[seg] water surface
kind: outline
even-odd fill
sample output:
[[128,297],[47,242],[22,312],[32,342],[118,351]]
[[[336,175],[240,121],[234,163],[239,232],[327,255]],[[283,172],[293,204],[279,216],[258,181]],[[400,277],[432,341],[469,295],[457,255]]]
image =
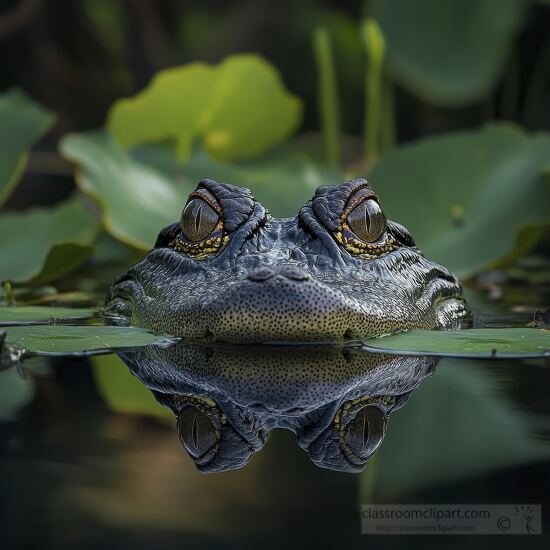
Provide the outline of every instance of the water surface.
[[[332,547],[363,548],[370,544],[440,546],[441,537],[370,537],[360,535],[360,505],[370,503],[532,503],[543,504],[543,530],[548,527],[544,512],[550,490],[549,369],[545,360],[479,360],[418,358],[319,351],[274,353],[215,349],[181,349],[152,354],[142,351],[119,356],[34,358],[0,375],[0,408],[3,547],[90,548],[131,547],[135,548],[282,547]],[[232,445],[212,473],[200,473],[178,435],[174,403],[182,404],[181,395],[192,395],[220,408],[235,433],[249,443],[249,455]],[[383,407],[387,428],[364,469],[340,453],[332,419],[344,405],[354,401],[358,411],[364,403]],[[444,537],[445,546],[487,545],[487,537]],[[542,548],[545,535],[523,540],[522,544]],[[518,537],[498,538],[509,544]],[[314,446],[324,436],[324,447]],[[357,445],[358,432],[350,440]]]

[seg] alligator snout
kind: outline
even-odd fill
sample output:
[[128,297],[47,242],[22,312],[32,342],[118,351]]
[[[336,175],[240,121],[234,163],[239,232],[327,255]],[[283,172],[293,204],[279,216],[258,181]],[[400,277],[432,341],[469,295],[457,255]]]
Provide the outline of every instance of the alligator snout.
[[234,284],[205,305],[202,312],[208,319],[209,332],[216,340],[248,342],[282,342],[341,341],[350,335],[353,326],[358,326],[362,316],[361,309],[352,301],[336,290],[317,280],[305,271],[294,265],[271,265],[259,267],[252,271],[242,280]]

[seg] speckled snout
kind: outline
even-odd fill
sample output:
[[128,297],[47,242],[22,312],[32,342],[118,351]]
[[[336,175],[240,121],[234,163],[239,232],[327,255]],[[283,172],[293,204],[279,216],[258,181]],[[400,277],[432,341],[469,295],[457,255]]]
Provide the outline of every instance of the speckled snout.
[[250,272],[246,278],[234,284],[220,295],[205,304],[202,313],[205,317],[212,337],[217,340],[236,342],[330,342],[351,338],[356,334],[355,328],[360,327],[363,314],[360,307],[337,290],[333,289],[312,277],[311,275],[294,265],[270,265],[258,268]]

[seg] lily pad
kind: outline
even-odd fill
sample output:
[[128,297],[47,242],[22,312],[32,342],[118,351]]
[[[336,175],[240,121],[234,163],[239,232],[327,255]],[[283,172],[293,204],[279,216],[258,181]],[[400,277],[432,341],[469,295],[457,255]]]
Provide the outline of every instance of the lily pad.
[[54,119],[53,114],[45,110],[21,91],[16,89],[11,89],[0,95],[0,206],[6,201],[15,187],[26,166],[29,148],[52,126]]
[[[461,132],[428,138],[387,153],[373,169],[370,179],[388,216],[409,228],[419,246],[427,256],[447,266],[460,276],[468,276],[505,258],[509,261],[518,253],[535,242],[533,235],[524,231],[550,226],[550,180],[543,175],[550,164],[550,135],[538,134],[531,138],[514,125],[489,125],[481,130]],[[516,240],[523,230],[522,241]]]
[[18,324],[39,323],[54,323],[91,318],[97,315],[97,310],[86,308],[69,308],[57,307],[35,306],[20,307],[2,306],[0,309],[0,326],[5,326]]
[[71,199],[55,207],[47,209],[37,208],[23,212],[3,214],[0,220],[0,249],[2,253],[2,261],[0,265],[0,281],[22,282],[36,280],[43,283],[71,270],[83,261],[93,250],[90,246],[97,235],[100,223],[79,199]]
[[115,103],[109,114],[107,126],[119,143],[128,148],[141,143],[174,139],[177,143],[178,155],[183,159],[190,153],[192,144],[196,138],[201,137],[207,150],[217,158],[226,160],[256,156],[289,136],[298,126],[301,116],[301,101],[286,90],[275,67],[257,55],[241,54],[229,57],[217,66],[195,63],[162,71],[157,75],[148,87],[135,97],[121,100]]
[[116,238],[133,247],[146,250],[151,248],[161,228],[179,218],[181,211],[192,188],[170,179],[154,169],[136,161],[114,141],[108,133],[96,132],[88,134],[75,134],[65,137],[60,144],[62,155],[79,165],[76,177],[77,183],[82,191],[97,200],[103,209],[103,222],[108,232]]
[[155,335],[145,329],[134,327],[100,326],[40,325],[36,326],[15,326],[7,328],[6,345],[20,349],[27,353],[37,354],[58,355],[73,353],[105,353],[115,349],[124,349],[155,344],[164,344],[175,340],[165,335]]
[[365,346],[368,351],[379,351],[418,355],[446,355],[470,357],[518,357],[550,355],[550,331],[542,329],[526,328],[482,328],[452,331],[437,331],[415,330],[384,337],[365,340]]
[[67,201],[54,208],[47,209],[37,208],[22,213],[4,214],[0,220],[0,246],[4,260],[0,266],[0,280],[8,280],[16,282],[36,280],[43,283],[75,267],[89,255],[93,249],[90,245],[93,241],[99,229],[99,222],[84,206],[80,201],[75,199]]
[[502,74],[514,40],[521,29],[528,2],[513,0],[502,0],[497,3],[492,0],[421,0],[413,2],[409,0],[374,0],[370,4],[370,14],[378,20],[387,43],[387,60],[390,73],[399,83],[428,101],[447,106],[456,106],[468,104],[480,99],[492,91]]

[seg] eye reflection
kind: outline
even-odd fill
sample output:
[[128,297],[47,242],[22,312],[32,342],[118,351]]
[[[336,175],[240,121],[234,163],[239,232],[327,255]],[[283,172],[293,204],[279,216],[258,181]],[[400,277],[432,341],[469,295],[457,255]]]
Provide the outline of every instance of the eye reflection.
[[365,407],[358,412],[354,419],[349,422],[344,437],[351,450],[359,457],[366,460],[374,453],[382,441],[384,437],[386,422],[383,412],[377,407],[372,405]]
[[177,433],[182,446],[200,473],[211,473],[233,470],[244,467],[255,453],[263,449],[272,430],[283,429],[294,432],[299,446],[316,466],[337,471],[356,473],[362,472],[383,441],[388,417],[406,404],[409,394],[436,368],[437,358],[365,353],[361,349],[349,348],[344,354],[339,347],[209,346],[179,342],[167,347],[154,347],[120,354],[131,370],[152,392],[158,402],[172,411],[177,419]]
[[189,405],[182,410],[178,417],[177,428],[180,441],[189,454],[194,458],[199,458],[213,448],[217,441],[216,430],[214,426],[207,416],[200,412],[196,407]]

